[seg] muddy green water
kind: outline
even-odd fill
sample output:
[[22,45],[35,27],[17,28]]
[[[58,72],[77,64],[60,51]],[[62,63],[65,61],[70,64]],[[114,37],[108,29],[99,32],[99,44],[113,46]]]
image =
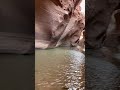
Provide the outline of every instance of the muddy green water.
[[36,54],[35,59],[36,57],[35,64],[35,86],[36,90],[84,90],[84,55],[81,53],[77,51],[73,50],[64,49],[60,48],[55,48],[57,49],[41,50],[36,50]]

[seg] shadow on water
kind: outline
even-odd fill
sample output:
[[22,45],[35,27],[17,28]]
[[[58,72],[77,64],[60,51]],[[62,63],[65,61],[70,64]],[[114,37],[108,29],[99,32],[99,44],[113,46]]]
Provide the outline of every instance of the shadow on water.
[[70,50],[61,48],[55,48],[57,49],[41,50],[36,50],[36,56],[35,67],[35,84],[36,90],[84,90],[84,57],[85,59],[84,54],[83,54],[79,52],[74,50]]

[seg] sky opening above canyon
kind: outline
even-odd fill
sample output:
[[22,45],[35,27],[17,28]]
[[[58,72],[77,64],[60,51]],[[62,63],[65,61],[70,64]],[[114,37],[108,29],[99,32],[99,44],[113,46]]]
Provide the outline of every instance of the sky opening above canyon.
[[81,12],[85,15],[85,0],[82,0],[81,5],[80,3],[81,8]]

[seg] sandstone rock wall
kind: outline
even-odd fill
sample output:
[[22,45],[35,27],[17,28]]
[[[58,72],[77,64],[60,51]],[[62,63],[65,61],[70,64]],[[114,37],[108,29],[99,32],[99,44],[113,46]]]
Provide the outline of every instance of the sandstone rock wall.
[[110,24],[109,24],[106,35],[106,38],[104,42],[104,46],[105,46],[109,48],[113,51],[117,51],[119,46],[120,46],[120,9],[116,9],[118,10],[115,10],[111,16]]
[[103,43],[104,39],[105,41],[107,29],[110,22],[111,16],[115,9],[118,5],[120,2],[120,0],[86,0],[86,48],[98,48],[102,47]]
[[81,11],[80,4],[81,0],[35,0],[35,47],[38,48],[44,49],[47,48],[52,48],[60,46],[75,46],[80,45],[80,37],[81,33],[84,28],[85,23],[84,20],[85,20],[83,15],[81,14],[80,9]]

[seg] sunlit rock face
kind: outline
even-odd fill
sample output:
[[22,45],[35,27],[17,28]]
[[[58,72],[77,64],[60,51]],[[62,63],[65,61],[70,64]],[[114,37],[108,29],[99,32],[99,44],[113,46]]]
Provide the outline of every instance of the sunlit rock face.
[[84,42],[80,42],[80,36],[84,28],[84,16],[80,13],[81,9],[80,6],[81,0],[35,0],[35,47],[38,48],[44,49],[48,48],[52,48],[60,46],[77,46]]

